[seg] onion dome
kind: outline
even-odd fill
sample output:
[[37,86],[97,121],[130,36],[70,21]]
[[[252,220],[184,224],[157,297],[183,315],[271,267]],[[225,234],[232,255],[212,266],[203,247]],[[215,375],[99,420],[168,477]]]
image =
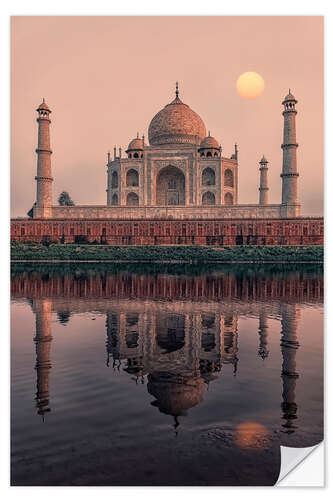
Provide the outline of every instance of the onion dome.
[[143,150],[143,146],[144,148],[146,145],[143,138],[139,138],[139,134],[137,132],[137,137],[130,141],[130,142],[126,151],[126,153],[130,151],[137,150]]
[[154,116],[149,126],[148,134],[149,138],[149,143],[152,145],[177,144],[190,144],[197,145],[206,135],[206,130],[205,125],[201,117],[188,106],[181,101],[178,95],[178,84],[176,84],[176,98],[169,104],[168,104]]
[[220,151],[220,147],[217,141],[214,137],[210,136],[210,131],[208,135],[208,136],[203,139],[200,144],[198,151],[201,157],[207,156],[206,157],[218,156],[218,151]]
[[209,135],[202,140],[200,144],[200,149],[219,149],[219,145],[217,141],[214,137],[210,136],[210,132],[209,131]]

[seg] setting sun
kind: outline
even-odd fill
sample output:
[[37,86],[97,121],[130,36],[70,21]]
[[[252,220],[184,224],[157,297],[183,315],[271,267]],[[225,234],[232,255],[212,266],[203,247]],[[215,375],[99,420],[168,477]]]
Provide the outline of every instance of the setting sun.
[[254,72],[245,72],[238,77],[237,84],[237,90],[240,96],[247,99],[253,99],[259,97],[263,92],[265,87],[265,83],[262,77],[258,73]]

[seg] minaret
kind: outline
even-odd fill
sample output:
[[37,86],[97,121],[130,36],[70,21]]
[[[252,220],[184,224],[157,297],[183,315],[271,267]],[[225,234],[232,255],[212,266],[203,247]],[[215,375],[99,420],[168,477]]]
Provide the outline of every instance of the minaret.
[[268,190],[269,192],[268,183],[268,162],[264,155],[263,156],[259,163],[260,165],[259,169],[260,171],[260,176],[259,197],[259,204],[262,205],[267,205],[268,203]]
[[268,357],[269,352],[268,347],[267,336],[268,338],[268,330],[267,313],[263,310],[262,309],[259,313],[259,327],[258,331],[259,335],[259,343],[258,354],[263,360]]
[[34,218],[48,218],[52,217],[52,184],[53,180],[51,172],[51,156],[52,152],[50,146],[50,134],[49,127],[51,122],[49,116],[51,112],[44,99],[41,105],[37,108],[38,116],[37,120],[38,124],[38,146],[36,150],[37,156],[37,175],[35,178],[37,185],[36,202],[34,208]]
[[107,165],[106,163],[107,171],[107,187],[106,191],[107,195],[107,205],[111,205],[111,187],[112,189],[111,182],[111,176],[110,174],[112,158],[111,160],[111,154],[109,151],[107,154]]
[[295,106],[297,101],[291,93],[289,88],[289,92],[282,103],[284,107],[283,115],[284,117],[284,125],[283,144],[280,146],[283,150],[283,162],[281,178],[282,178],[282,208],[281,213],[282,217],[294,217],[300,215],[300,206],[298,196],[298,184],[297,159],[296,155],[298,145],[296,141],[296,116],[297,112]]
[[281,324],[282,328],[281,333],[282,371],[281,375],[282,379],[283,389],[282,396],[283,400],[281,405],[282,413],[282,418],[284,422],[282,425],[286,433],[293,433],[296,428],[294,421],[297,417],[296,390],[296,381],[299,376],[296,370],[296,353],[299,346],[297,339],[297,331],[299,316],[299,309],[297,304],[287,303],[281,303],[281,311],[282,319]]
[[52,338],[51,333],[51,301],[46,299],[37,299],[34,301],[33,308],[35,313],[36,329],[36,334],[34,339],[36,347],[36,363],[35,368],[37,372],[37,378],[36,405],[38,409],[38,414],[43,416],[43,421],[45,412],[50,412],[49,403],[49,374],[51,367],[50,351]]

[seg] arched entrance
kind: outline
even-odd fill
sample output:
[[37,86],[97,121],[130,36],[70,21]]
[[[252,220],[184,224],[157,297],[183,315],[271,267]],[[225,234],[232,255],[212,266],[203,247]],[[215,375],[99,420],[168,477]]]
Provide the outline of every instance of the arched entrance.
[[229,192],[227,192],[224,197],[224,201],[225,205],[233,205],[233,197],[231,193]]
[[114,188],[118,188],[118,174],[115,170],[112,174],[112,178],[111,187]]
[[202,197],[202,205],[215,205],[215,197],[214,193],[208,191],[204,193]]
[[226,169],[224,173],[224,185],[230,187],[234,187],[234,178],[233,173],[230,169]]
[[126,185],[128,186],[132,186],[137,187],[139,184],[139,177],[138,173],[135,169],[131,169],[127,172],[126,177]]
[[215,172],[212,168],[208,167],[204,169],[202,173],[202,185],[205,186],[215,185]]
[[185,177],[181,170],[176,167],[170,165],[162,169],[159,173],[156,180],[156,205],[185,205]]
[[112,205],[118,205],[118,197],[117,193],[114,193],[112,197],[111,204]]
[[137,194],[133,192],[131,192],[127,195],[126,204],[128,206],[138,206],[139,204],[139,199]]

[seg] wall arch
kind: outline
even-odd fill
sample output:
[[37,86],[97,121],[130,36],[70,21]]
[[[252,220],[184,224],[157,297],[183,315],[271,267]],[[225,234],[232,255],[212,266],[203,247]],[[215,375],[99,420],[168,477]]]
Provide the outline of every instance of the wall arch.
[[133,192],[129,192],[126,199],[126,205],[129,206],[138,206],[139,204],[139,198],[137,194]]
[[131,169],[127,171],[126,178],[126,186],[131,187],[135,187],[139,185],[139,175],[136,169]]
[[118,188],[118,174],[115,170],[112,174],[111,179],[111,187],[114,188]]
[[230,192],[226,192],[228,193],[225,193],[224,200],[224,204],[227,205],[233,205],[233,196]]
[[234,187],[234,175],[231,169],[226,169],[224,173],[224,185],[228,187]]
[[215,172],[212,168],[208,167],[204,169],[202,173],[202,185],[207,186],[215,185],[216,181],[215,176]]
[[215,205],[216,202],[214,193],[207,191],[202,196],[202,205]]
[[114,193],[111,200],[111,205],[117,205],[119,204],[119,200],[118,195],[117,193]]

